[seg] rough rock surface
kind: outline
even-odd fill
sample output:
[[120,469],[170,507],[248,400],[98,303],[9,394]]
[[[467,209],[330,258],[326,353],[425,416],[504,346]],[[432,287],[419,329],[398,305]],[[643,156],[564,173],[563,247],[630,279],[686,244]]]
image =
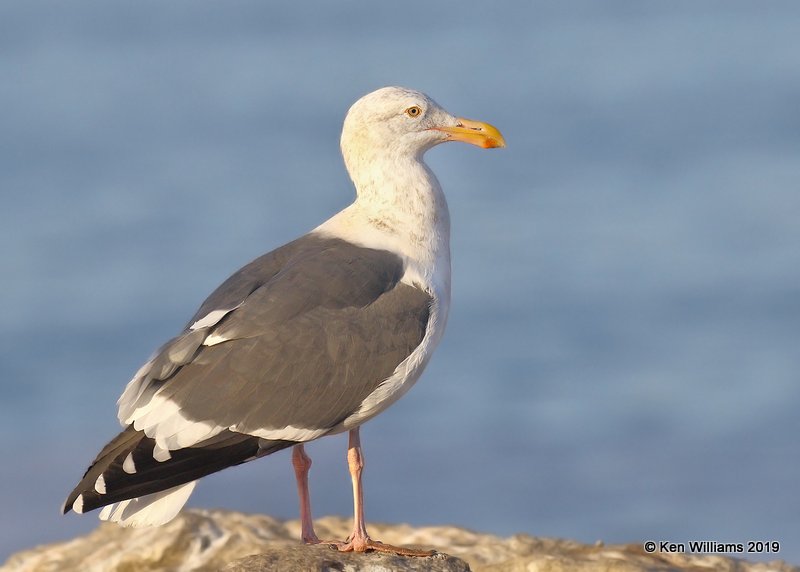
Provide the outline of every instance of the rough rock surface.
[[[214,571],[241,572],[283,570],[308,570],[354,572],[404,570],[507,572],[643,572],[800,572],[800,568],[780,562],[754,563],[713,555],[645,553],[641,545],[587,545],[567,540],[545,539],[522,535],[502,538],[450,526],[415,528],[405,525],[370,524],[370,531],[375,538],[394,544],[432,548],[456,557],[404,558],[374,554],[359,555],[341,554],[325,546],[307,547],[298,545],[299,521],[282,521],[266,516],[214,510],[188,510],[165,526],[156,528],[124,529],[112,524],[102,524],[92,533],[67,542],[38,547],[15,554],[0,568],[1,572],[209,572]],[[314,521],[320,538],[342,539],[349,533],[350,521],[343,518],[327,517]]]
[[412,572],[470,572],[470,567],[465,561],[455,557],[439,553],[430,557],[416,557],[412,558],[380,553],[357,554],[351,553],[340,553],[328,546],[299,546],[267,548],[260,554],[233,561],[223,568],[222,572],[271,572],[296,571],[355,572],[386,572],[396,570]]

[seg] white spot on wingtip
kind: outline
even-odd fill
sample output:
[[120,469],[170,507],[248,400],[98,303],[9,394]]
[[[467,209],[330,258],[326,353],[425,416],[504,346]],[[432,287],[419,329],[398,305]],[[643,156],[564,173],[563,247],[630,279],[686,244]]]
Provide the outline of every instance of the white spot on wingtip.
[[94,486],[95,491],[102,495],[102,494],[106,494],[106,486],[104,476],[103,474],[100,474],[95,483]]
[[83,496],[81,493],[76,499],[73,503],[72,508],[74,512],[78,514],[82,514],[83,512]]
[[131,451],[126,457],[123,463],[122,467],[125,473],[132,474],[136,473],[136,469],[134,460]]

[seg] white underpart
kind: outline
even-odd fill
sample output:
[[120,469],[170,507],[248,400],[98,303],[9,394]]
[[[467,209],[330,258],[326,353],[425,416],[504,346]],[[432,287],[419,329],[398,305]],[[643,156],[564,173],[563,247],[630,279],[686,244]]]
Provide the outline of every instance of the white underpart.
[[157,526],[166,523],[175,517],[186,502],[194,489],[196,480],[182,485],[153,494],[127,500],[105,506],[98,515],[101,520],[114,522],[127,527]]

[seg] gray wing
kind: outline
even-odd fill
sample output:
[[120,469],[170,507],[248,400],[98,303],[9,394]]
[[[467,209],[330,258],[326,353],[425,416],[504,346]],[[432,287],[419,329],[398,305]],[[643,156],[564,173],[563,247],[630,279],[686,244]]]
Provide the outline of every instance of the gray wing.
[[192,445],[229,428],[274,439],[304,440],[322,435],[359,409],[360,405],[422,341],[426,331],[432,297],[426,292],[400,282],[403,272],[403,260],[390,252],[359,247],[342,240],[308,235],[250,263],[225,282],[206,301],[182,334],[168,343],[137,374],[120,399],[120,419],[132,424],[169,450]]

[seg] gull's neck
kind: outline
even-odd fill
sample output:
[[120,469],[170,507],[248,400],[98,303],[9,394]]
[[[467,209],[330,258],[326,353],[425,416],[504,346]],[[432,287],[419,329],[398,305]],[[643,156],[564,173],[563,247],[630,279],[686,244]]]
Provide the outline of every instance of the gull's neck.
[[356,201],[316,229],[366,247],[388,250],[402,256],[407,266],[403,282],[417,283],[436,290],[449,297],[450,283],[450,255],[449,246],[450,222],[448,206],[440,185],[433,173],[419,156],[393,154],[391,159],[372,156],[369,160],[357,161],[345,155],[348,171],[356,188]]

